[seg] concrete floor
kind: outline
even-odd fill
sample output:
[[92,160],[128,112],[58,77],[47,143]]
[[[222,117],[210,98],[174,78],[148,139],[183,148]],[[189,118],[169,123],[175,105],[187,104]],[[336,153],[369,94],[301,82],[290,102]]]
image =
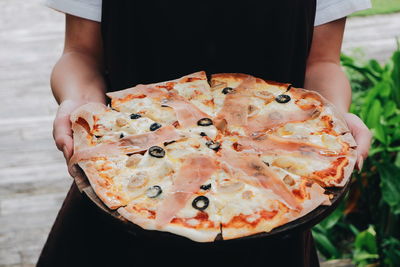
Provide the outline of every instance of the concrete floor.
[[[64,15],[42,6],[41,0],[0,0],[0,97],[3,101],[0,107],[0,245],[0,267],[26,267],[34,265],[64,197],[72,181],[68,174],[62,155],[56,150],[52,138],[52,122],[57,106],[52,96],[49,86],[49,76],[53,65],[62,51],[64,24]],[[376,58],[382,61],[389,57],[396,46],[394,37],[400,35],[400,14],[348,19],[343,49],[349,53],[359,46],[364,48],[366,58]]]

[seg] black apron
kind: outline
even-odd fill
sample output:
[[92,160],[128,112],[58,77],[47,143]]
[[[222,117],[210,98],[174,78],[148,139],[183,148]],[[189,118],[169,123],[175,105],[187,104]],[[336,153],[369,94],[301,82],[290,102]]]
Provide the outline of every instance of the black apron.
[[[226,72],[246,73],[269,80],[291,83],[299,87],[303,87],[306,61],[311,44],[315,11],[315,0],[244,1],[240,6],[232,1],[198,1],[195,5],[176,1],[150,0],[103,0],[102,29],[105,55],[106,75],[109,91],[119,90],[141,83],[150,83],[172,79],[204,69],[208,74]],[[184,238],[160,240],[156,234],[151,236],[133,235],[128,233],[100,211],[72,185],[49,236],[41,255],[37,266],[171,266],[297,266],[302,267],[319,266],[318,260],[310,231],[297,232],[271,239],[254,239],[235,242],[197,243]]]

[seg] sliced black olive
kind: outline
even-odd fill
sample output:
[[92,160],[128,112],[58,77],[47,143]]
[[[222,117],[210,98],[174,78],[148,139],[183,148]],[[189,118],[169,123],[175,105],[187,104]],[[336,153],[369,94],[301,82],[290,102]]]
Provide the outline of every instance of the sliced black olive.
[[154,122],[156,123],[151,124],[150,127],[150,131],[154,131],[162,127],[162,125],[158,123]]
[[146,193],[147,197],[151,198],[155,198],[161,194],[162,192],[162,190],[160,186],[156,185],[155,186],[149,187],[146,191]]
[[213,124],[212,120],[208,118],[204,118],[200,119],[197,123],[197,125],[202,126],[209,126]]
[[209,205],[209,199],[207,197],[203,196],[199,196],[195,198],[192,203],[192,207],[201,211],[205,210]]
[[119,138],[123,138],[124,136],[124,134],[122,132],[119,137]]
[[275,99],[278,103],[286,103],[290,101],[291,99],[289,95],[280,94],[282,95],[278,95]]
[[161,102],[161,107],[170,107],[166,104],[168,103],[168,99],[163,99]]
[[229,87],[225,87],[222,91],[223,94],[227,94],[232,92],[235,90],[233,88]]
[[149,148],[149,154],[154,157],[159,158],[163,158],[165,155],[165,150],[162,148],[158,146],[153,146]]
[[200,132],[200,136],[204,136],[202,137],[207,136],[205,132]]
[[263,161],[263,163],[269,167],[271,165],[267,162]]
[[102,137],[103,136],[97,135],[94,136],[98,139]]
[[205,190],[209,190],[211,187],[211,183],[206,185],[202,185],[201,184],[200,189]]
[[206,143],[207,147],[216,151],[218,151],[220,147],[220,143],[219,142],[215,142],[210,140],[211,141],[207,141]]
[[287,89],[286,92],[288,92],[292,87],[292,85],[290,84]]
[[165,142],[163,143],[165,147],[166,146],[170,144],[177,142],[175,140],[173,141]]
[[133,119],[137,119],[142,117],[140,114],[134,113],[130,115],[130,118]]

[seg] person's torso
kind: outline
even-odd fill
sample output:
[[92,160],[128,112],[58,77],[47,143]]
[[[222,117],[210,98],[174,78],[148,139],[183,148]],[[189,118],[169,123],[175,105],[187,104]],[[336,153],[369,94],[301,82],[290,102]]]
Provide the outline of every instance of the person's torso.
[[208,74],[234,72],[250,74],[264,79],[292,83],[296,86],[303,86],[306,61],[311,43],[315,12],[315,0],[245,1],[239,5],[231,1],[199,1],[192,5],[187,2],[154,0],[146,1],[122,0],[117,1],[103,0],[102,28],[107,74],[110,91],[118,90],[133,86],[139,83],[150,83],[172,79],[204,69]]

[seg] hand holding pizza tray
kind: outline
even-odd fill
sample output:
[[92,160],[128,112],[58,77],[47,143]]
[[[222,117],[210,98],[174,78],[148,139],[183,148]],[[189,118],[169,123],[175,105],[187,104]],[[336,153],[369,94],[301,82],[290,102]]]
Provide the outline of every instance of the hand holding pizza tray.
[[147,85],[141,85],[108,94],[111,99],[111,108],[100,104],[90,103],[79,108],[70,116],[74,133],[74,153],[69,164],[79,164],[80,170],[74,179],[79,189],[104,212],[114,218],[115,222],[134,234],[161,238],[178,239],[188,238],[200,242],[280,236],[295,230],[310,228],[327,216],[333,211],[350,187],[350,176],[357,158],[354,140],[344,120],[331,104],[316,92],[295,88],[290,85],[267,81],[244,74],[213,74],[209,83],[205,72],[198,72],[175,80]]

